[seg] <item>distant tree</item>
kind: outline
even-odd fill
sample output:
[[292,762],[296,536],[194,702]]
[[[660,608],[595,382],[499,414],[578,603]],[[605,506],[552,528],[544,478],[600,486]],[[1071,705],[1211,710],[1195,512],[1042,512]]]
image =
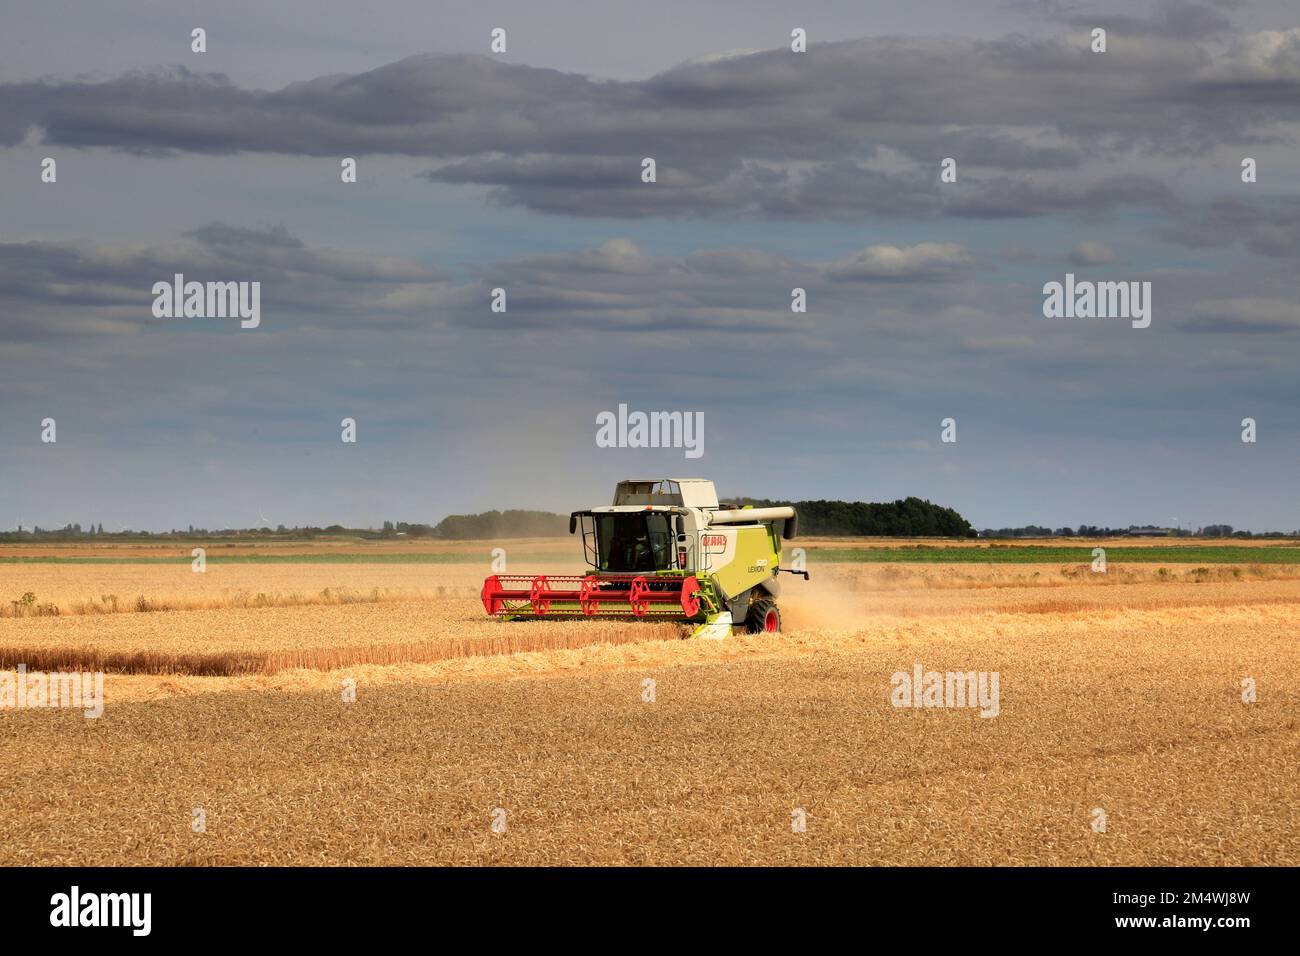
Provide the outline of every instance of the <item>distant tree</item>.
[[445,518],[430,530],[432,536],[443,539],[460,540],[556,536],[567,532],[568,516],[547,512],[520,510],[508,510],[504,512],[493,511],[471,515],[452,515]]

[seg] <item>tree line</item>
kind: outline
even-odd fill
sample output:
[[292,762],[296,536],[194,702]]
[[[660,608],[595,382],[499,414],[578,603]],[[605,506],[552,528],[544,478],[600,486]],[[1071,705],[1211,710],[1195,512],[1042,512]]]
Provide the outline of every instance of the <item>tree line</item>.
[[1030,525],[1015,528],[983,529],[978,533],[980,537],[995,538],[1080,537],[1091,538],[1137,536],[1181,537],[1261,539],[1300,537],[1300,531],[1285,532],[1279,531],[1254,532],[1234,529],[1230,524],[1211,524],[1193,530],[1189,528],[1173,528],[1150,525],[1141,526],[1133,525],[1123,528],[1083,525],[1077,528],[1063,527],[1054,530],[1050,527]]
[[[976,537],[977,533],[970,523],[956,511],[915,496],[890,502],[876,503],[829,500],[798,501],[793,503],[798,515],[799,535],[807,536]],[[789,502],[742,498],[737,502],[741,505],[751,504],[755,507],[780,506]]]
[[[800,536],[988,537],[995,538],[1166,536],[1170,537],[1243,538],[1300,537],[1300,530],[1287,533],[1276,531],[1253,532],[1236,530],[1229,524],[1211,524],[1194,530],[1131,525],[1124,529],[1080,524],[1077,528],[1028,525],[1020,527],[976,530],[958,512],[923,499],[912,497],[883,503],[849,502],[838,500],[794,501],[799,517]],[[0,533],[0,541],[83,539],[87,538],[176,539],[234,537],[271,538],[313,538],[319,536],[344,535],[369,539],[404,537],[446,540],[472,540],[560,536],[567,533],[568,516],[544,511],[515,509],[445,517],[435,524],[385,521],[381,529],[313,526],[212,530],[191,526],[186,530],[150,532],[125,529],[105,531],[103,524],[69,524],[55,530],[38,526]],[[770,507],[790,502],[741,497],[730,501],[728,507]]]

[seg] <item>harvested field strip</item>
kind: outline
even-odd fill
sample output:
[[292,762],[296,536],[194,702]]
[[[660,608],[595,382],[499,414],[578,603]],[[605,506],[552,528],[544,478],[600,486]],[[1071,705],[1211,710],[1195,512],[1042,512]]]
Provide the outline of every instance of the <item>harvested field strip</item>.
[[[1208,585],[1250,581],[1284,581],[1300,579],[1300,568],[1284,565],[1221,566],[1155,570],[1149,566],[1112,567],[1108,574],[1092,574],[1075,566],[1045,567],[1031,574],[1026,569],[1040,566],[1014,565],[1007,573],[983,568],[904,565],[870,565],[868,570],[856,565],[824,566],[812,583],[797,582],[791,594],[795,601],[806,587],[813,593],[830,588],[841,593],[855,593],[889,605],[900,592],[933,590],[957,593],[996,589],[1100,589],[1126,585],[1169,585],[1189,584]],[[0,619],[320,606],[475,599],[480,594],[480,569],[468,566],[455,579],[473,581],[432,587],[376,586],[359,591],[329,586],[316,593],[235,588],[148,591],[125,597],[112,593],[92,597],[58,594],[47,600],[47,586],[67,591],[67,580],[43,580],[32,585],[39,589],[0,601]],[[1107,606],[1111,600],[1135,600],[1146,606],[1176,606],[1190,602],[1221,603],[1220,599],[1200,596],[1153,600],[1128,595],[1087,602],[1060,599],[1060,608],[1073,609]],[[139,587],[153,582],[144,580],[106,584],[101,588]],[[477,604],[464,603],[467,613],[477,615]],[[1274,600],[1269,596],[1246,599],[1244,603]],[[1013,611],[1028,609],[1021,604],[998,609]],[[1043,599],[1041,608],[1056,607],[1052,599]],[[423,580],[419,575],[410,575],[409,580]]]
[[[206,555],[207,564],[463,564],[478,563],[486,566],[489,558],[485,552],[393,552],[268,554],[264,553],[230,554],[212,551]],[[189,550],[172,554],[134,556],[31,555],[23,556],[0,556],[0,564],[67,564],[72,565],[125,564],[148,565],[189,564],[194,560]],[[516,561],[554,561],[555,554],[520,554],[511,558]]]
[[220,677],[265,673],[266,655],[254,653],[241,654],[228,652],[208,654],[161,651],[118,652],[75,647],[23,648],[0,647],[0,669],[13,670],[22,665],[30,672],[102,671],[108,673],[137,674],[185,674],[210,677]]
[[[133,599],[123,600],[114,595],[104,595],[98,600],[81,600],[60,604],[15,600],[0,606],[0,618],[19,618],[231,609],[238,608],[258,608],[350,605],[400,601],[430,600],[435,594],[431,591],[396,591],[375,589],[368,592],[354,592],[328,589],[317,594],[235,591],[209,597],[182,595],[138,595]],[[460,588],[457,592],[464,595],[477,594],[477,588]],[[438,588],[438,597],[442,596],[450,589]]]
[[[136,610],[142,596],[148,609],[191,610],[333,604],[403,601],[413,598],[477,597],[489,568],[487,560],[472,565],[425,565],[371,564],[367,565],[289,564],[260,565],[249,563],[208,566],[206,573],[194,573],[189,564],[151,565],[104,564],[89,566],[0,564],[0,618],[14,616],[35,617],[35,606],[55,605],[61,614],[98,614]],[[33,604],[15,616],[13,603],[27,600]]]
[[[1044,600],[991,607],[989,611],[993,613],[1024,614],[1059,614],[1063,615],[1107,611],[1121,613],[1129,609],[1117,602],[1078,600],[1054,600]],[[1140,604],[1141,609],[1194,609],[1261,606],[1300,605],[1300,597],[1281,599],[1274,597],[1244,598],[1227,597],[1198,600],[1194,597],[1184,596],[1164,600],[1146,599]]]
[[1053,588],[1077,586],[1100,587],[1134,584],[1187,584],[1230,583],[1267,580],[1278,581],[1300,579],[1300,566],[1285,564],[1260,564],[1158,567],[1147,564],[1109,565],[1106,573],[1093,573],[1088,565],[1065,565],[1012,563],[1001,566],[966,564],[894,564],[865,562],[866,566],[849,564],[819,564],[814,583],[830,582],[858,590],[882,591],[918,588],[968,591],[1015,587]]
[[[1023,563],[1070,563],[1090,565],[1093,560],[1092,547],[1066,547],[990,545],[986,547],[953,547],[918,545],[902,548],[807,548],[809,562],[852,563],[964,563],[987,564]],[[1192,546],[1105,547],[1108,565],[1128,563],[1204,564],[1288,564],[1300,567],[1300,548],[1291,547]]]
[[[145,611],[205,611],[355,604],[394,605],[442,601],[462,617],[476,617],[479,607],[477,600],[489,564],[482,561],[469,564],[426,565],[385,563],[365,565],[243,563],[210,567],[205,574],[193,574],[189,565],[0,565],[0,644],[4,644],[7,618],[39,619],[54,616],[103,616],[108,620]],[[1052,594],[1054,599],[1148,601],[1143,592],[1193,593],[1181,585],[1196,585],[1196,600],[1207,601],[1234,593],[1271,595],[1286,592],[1280,583],[1300,580],[1300,567],[1276,564],[1163,566],[1152,564],[1111,565],[1106,573],[1093,573],[1088,565],[1030,564],[818,564],[810,581],[786,581],[782,601],[799,601],[805,595],[839,595],[861,601],[860,607],[887,608],[904,599],[917,606],[946,608],[950,596],[963,594],[984,608],[989,599],[1004,602],[1024,599],[1011,591],[1031,589]],[[572,563],[553,560],[527,564],[527,570],[542,573],[571,573],[581,569]],[[1003,591],[1006,598],[978,595],[991,589]]]
[[605,622],[576,629],[546,625],[500,626],[496,635],[461,638],[444,637],[418,641],[348,644],[267,650],[220,650],[208,652],[188,650],[118,650],[89,646],[0,646],[0,669],[12,669],[24,664],[28,671],[64,671],[81,670],[123,674],[185,675],[223,677],[256,674],[270,675],[293,668],[326,671],[350,665],[386,665],[427,663],[464,658],[571,649],[598,644],[619,644],[680,639],[685,629],[677,624],[627,622],[623,624]]
[[[1187,604],[1174,608],[1127,609],[1120,607],[1084,608],[1055,615],[1018,608],[1003,611],[990,608],[980,618],[884,616],[833,629],[807,628],[786,633],[779,642],[739,634],[726,641],[682,641],[686,626],[669,623],[648,624],[634,621],[502,623],[484,620],[474,637],[356,643],[344,637],[338,644],[310,643],[277,647],[228,646],[206,651],[189,648],[166,651],[98,646],[81,647],[48,643],[0,646],[0,668],[12,669],[23,663],[31,671],[101,670],[110,674],[215,677],[265,676],[304,669],[323,673],[354,667],[413,667],[475,658],[475,673],[513,673],[515,655],[562,651],[583,652],[579,658],[558,657],[564,667],[601,647],[638,646],[609,660],[681,662],[849,653],[874,647],[1018,640],[1048,625],[1098,639],[1117,630],[1163,631],[1187,622],[1241,631],[1288,626],[1295,617],[1294,602],[1273,602],[1249,605]],[[431,675],[423,672],[406,678],[423,681]]]
[[[118,703],[237,691],[307,692],[337,689],[344,676],[370,687],[398,684],[447,687],[459,684],[593,675],[624,670],[661,672],[666,668],[725,665],[759,661],[850,658],[891,648],[928,655],[938,648],[964,647],[974,654],[985,648],[1032,646],[1035,660],[1051,661],[1054,651],[1038,644],[1043,636],[1114,650],[1117,636],[1150,635],[1154,647],[1184,646],[1188,653],[1200,652],[1206,630],[1223,635],[1267,635],[1268,653],[1290,655],[1288,637],[1296,612],[1286,607],[1193,608],[1188,615],[1166,611],[1100,611],[1059,620],[1026,614],[996,614],[963,618],[959,627],[950,619],[887,617],[855,630],[810,630],[788,633],[776,642],[763,635],[738,634],[725,641],[660,639],[617,644],[598,642],[556,651],[461,657],[423,663],[342,665],[331,671],[296,669],[222,677],[144,674],[107,675],[108,698]],[[1150,651],[1137,637],[1125,653],[1131,664]],[[1221,641],[1220,656],[1232,655],[1233,641]]]

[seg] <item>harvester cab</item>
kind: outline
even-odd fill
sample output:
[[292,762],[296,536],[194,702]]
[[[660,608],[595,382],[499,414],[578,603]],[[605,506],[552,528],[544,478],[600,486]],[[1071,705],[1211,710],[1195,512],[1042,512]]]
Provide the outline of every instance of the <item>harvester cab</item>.
[[780,568],[783,541],[796,537],[798,516],[792,507],[733,508],[720,505],[712,481],[702,479],[621,480],[616,487],[613,504],[571,513],[570,534],[581,532],[588,573],[562,576],[501,574],[487,577],[481,595],[487,613],[509,619],[555,617],[628,617],[659,620],[676,619],[697,624],[692,636],[724,637],[738,624],[752,633],[781,631],[779,572],[809,574]]

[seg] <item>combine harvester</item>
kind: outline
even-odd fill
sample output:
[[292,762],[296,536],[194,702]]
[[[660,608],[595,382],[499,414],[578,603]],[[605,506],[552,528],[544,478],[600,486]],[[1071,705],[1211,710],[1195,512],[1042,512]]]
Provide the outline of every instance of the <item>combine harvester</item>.
[[582,529],[585,557],[592,570],[582,575],[492,575],[483,583],[482,600],[488,614],[508,619],[627,617],[649,620],[679,620],[698,624],[691,636],[726,637],[740,623],[752,633],[781,631],[778,573],[802,574],[807,581],[808,572],[779,568],[783,541],[795,538],[798,518],[793,507],[721,508],[711,481],[698,478],[619,481],[612,505],[571,513],[570,534]]

